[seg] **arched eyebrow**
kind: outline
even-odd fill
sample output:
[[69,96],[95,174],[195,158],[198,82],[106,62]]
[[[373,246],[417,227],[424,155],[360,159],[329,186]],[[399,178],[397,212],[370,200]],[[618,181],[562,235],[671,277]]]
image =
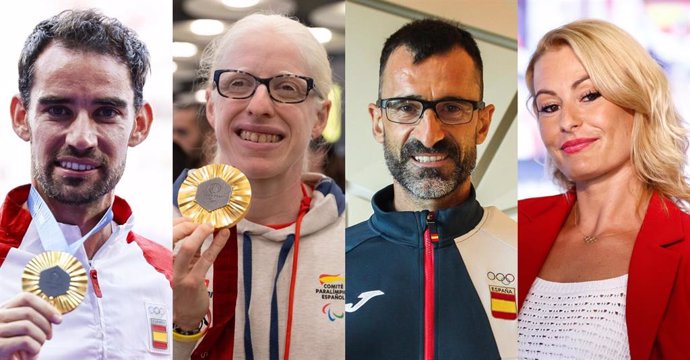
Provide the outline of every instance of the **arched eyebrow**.
[[[586,74],[584,76],[575,81],[571,84],[571,89],[575,89],[576,88],[582,83],[585,81],[590,79],[590,75]],[[557,95],[554,91],[546,89],[542,89],[538,91],[537,91],[534,96],[535,100],[539,95],[545,94],[550,95],[557,96]]]
[[554,91],[550,90],[542,90],[544,89],[537,91],[535,95],[534,94],[534,99],[538,98],[539,96],[544,94],[549,95],[556,96],[556,94]]
[[577,80],[571,85],[571,89],[575,89],[577,87],[583,82],[590,79],[590,76],[586,74],[581,78]]

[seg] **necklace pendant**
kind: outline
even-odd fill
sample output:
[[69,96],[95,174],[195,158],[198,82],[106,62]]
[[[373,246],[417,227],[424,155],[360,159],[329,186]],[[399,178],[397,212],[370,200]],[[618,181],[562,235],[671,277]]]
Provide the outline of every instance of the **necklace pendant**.
[[594,235],[587,235],[589,236],[584,236],[584,238],[583,239],[586,244],[592,244],[598,240],[598,237]]

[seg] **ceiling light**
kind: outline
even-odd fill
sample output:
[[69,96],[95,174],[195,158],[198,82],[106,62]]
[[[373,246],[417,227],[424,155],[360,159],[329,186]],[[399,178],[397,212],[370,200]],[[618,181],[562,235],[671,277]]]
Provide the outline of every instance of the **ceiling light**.
[[198,50],[197,46],[191,43],[185,42],[173,42],[173,57],[190,57],[195,56]]
[[200,19],[190,22],[190,28],[191,32],[197,35],[206,36],[211,36],[221,34],[224,30],[224,26],[222,22],[218,20],[206,19]]
[[328,98],[331,102],[331,106],[326,126],[321,134],[328,143],[335,143],[341,138],[341,108],[342,90],[338,84],[334,84],[328,95]]
[[206,101],[206,89],[200,89],[195,92],[194,95],[195,100],[200,103],[205,103]]
[[310,30],[310,31],[315,38],[321,43],[328,43],[332,38],[332,33],[328,28],[320,27],[313,27],[308,29]]
[[238,8],[248,8],[252,7],[256,5],[261,1],[259,0],[222,0],[222,2],[225,6],[229,7]]

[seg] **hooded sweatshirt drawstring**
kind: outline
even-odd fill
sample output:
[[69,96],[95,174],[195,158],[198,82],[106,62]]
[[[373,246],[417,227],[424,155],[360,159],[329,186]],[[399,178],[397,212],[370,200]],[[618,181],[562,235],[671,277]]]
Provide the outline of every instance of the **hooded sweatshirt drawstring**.
[[[295,233],[288,236],[281,247],[278,258],[278,262],[276,272],[274,279],[271,303],[270,322],[269,352],[270,360],[279,360],[278,319],[277,282],[290,250],[294,246],[288,304],[287,319],[285,337],[285,345],[284,360],[289,360],[289,354],[294,301],[294,293],[298,263],[300,233],[302,220],[309,209],[311,202],[311,198],[305,188],[302,184],[302,198],[298,215],[295,226]],[[251,298],[251,279],[252,263],[251,238],[248,231],[243,234],[243,273],[245,296],[245,315],[244,340],[245,356],[246,360],[254,360],[251,336],[249,309]]]

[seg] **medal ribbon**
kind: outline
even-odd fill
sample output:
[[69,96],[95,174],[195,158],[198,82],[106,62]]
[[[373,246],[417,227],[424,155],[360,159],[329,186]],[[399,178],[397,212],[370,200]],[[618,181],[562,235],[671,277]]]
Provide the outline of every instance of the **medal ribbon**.
[[71,244],[68,243],[54,216],[48,206],[32,184],[27,202],[30,213],[35,224],[41,242],[45,251],[62,251],[74,255],[88,238],[102,229],[113,220],[112,205],[106,212],[94,228],[93,228],[85,235]]

